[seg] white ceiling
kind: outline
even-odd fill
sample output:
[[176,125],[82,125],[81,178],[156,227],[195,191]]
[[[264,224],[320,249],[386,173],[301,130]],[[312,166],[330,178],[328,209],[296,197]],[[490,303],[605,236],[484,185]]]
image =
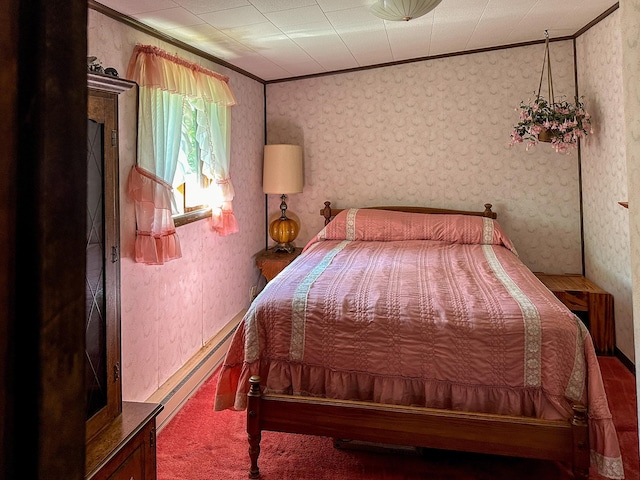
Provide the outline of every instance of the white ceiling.
[[573,35],[616,4],[616,0],[444,0],[435,10],[424,16],[407,22],[384,21],[372,15],[367,8],[375,0],[99,0],[101,4],[266,81],[337,71],[387,63],[541,40],[546,29],[551,39]]

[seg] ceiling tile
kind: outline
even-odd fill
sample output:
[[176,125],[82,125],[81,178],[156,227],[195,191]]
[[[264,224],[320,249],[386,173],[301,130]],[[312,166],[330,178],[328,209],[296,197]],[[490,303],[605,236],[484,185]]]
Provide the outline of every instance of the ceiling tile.
[[208,24],[204,24],[176,28],[167,30],[167,33],[171,36],[186,43],[199,42],[209,42],[224,41],[229,38],[228,36]]
[[295,39],[300,38],[305,38],[324,37],[328,35],[335,35],[336,31],[325,17],[321,20],[316,22],[291,25],[280,27],[280,30],[291,38]]
[[309,25],[284,28],[286,34],[312,57],[327,71],[332,71],[350,68],[357,62],[340,37],[327,21]]
[[391,51],[384,29],[378,28],[366,28],[364,26],[356,30],[345,30],[339,33],[341,38],[360,66],[364,66],[382,63],[387,63],[393,61],[393,57]]
[[173,0],[179,5],[195,14],[199,14],[234,8],[251,5],[248,0]]
[[282,78],[286,78],[291,76],[286,70],[267,59],[256,53],[245,55],[235,60],[234,65],[251,73],[265,80],[272,80]]
[[251,0],[251,2],[260,12],[265,13],[288,10],[306,6],[312,6],[316,5],[316,0]]
[[216,57],[234,63],[240,59],[255,54],[255,52],[246,46],[227,37],[227,40],[219,40],[214,42],[200,41],[194,41],[193,46]]
[[491,0],[484,10],[479,21],[471,35],[467,44],[467,49],[474,49],[504,45],[504,36],[510,37],[511,33],[518,30],[518,23],[521,18],[525,17],[532,8],[534,4],[529,2],[513,2],[511,8],[507,10],[504,9],[504,3],[500,0]]
[[404,60],[412,58],[420,58],[428,56],[431,42],[433,18],[433,12],[424,16],[409,22],[401,22],[385,21],[385,28],[394,60]]
[[134,1],[126,0],[109,0],[105,1],[101,1],[100,3],[126,15],[131,15],[176,7],[176,3],[170,0],[138,0]]
[[265,16],[275,25],[282,28],[283,27],[294,25],[301,25],[307,23],[312,23],[319,22],[326,20],[326,16],[318,6],[314,4],[314,6],[303,7],[269,13],[265,13]]
[[143,23],[161,31],[173,29],[183,26],[191,26],[205,23],[201,18],[182,8],[177,7],[168,9],[134,15],[134,17]]
[[368,7],[363,6],[361,7],[351,8],[338,11],[325,12],[327,17],[334,27],[339,28],[345,28],[357,25],[377,25],[381,27],[385,24],[383,20],[374,16],[369,12]]
[[480,21],[487,4],[487,0],[480,1],[472,0],[460,0],[454,3],[452,2],[444,2],[437,8],[433,11],[434,15],[434,19],[430,54],[433,55],[462,51],[467,48],[467,44],[473,32]]
[[324,12],[336,11],[358,7],[369,7],[376,0],[317,0],[318,4]]
[[241,7],[222,10],[215,12],[199,15],[203,20],[218,29],[232,28],[236,27],[263,23],[268,20],[257,9],[252,6],[244,6],[246,7]]
[[263,23],[241,26],[222,30],[224,33],[238,41],[252,47],[268,45],[281,40],[288,39],[288,37],[279,29],[269,22],[261,22]]
[[310,56],[299,46],[289,38],[285,37],[284,39],[272,42],[256,50],[261,55],[279,65],[288,64],[295,62],[308,62],[312,60]]

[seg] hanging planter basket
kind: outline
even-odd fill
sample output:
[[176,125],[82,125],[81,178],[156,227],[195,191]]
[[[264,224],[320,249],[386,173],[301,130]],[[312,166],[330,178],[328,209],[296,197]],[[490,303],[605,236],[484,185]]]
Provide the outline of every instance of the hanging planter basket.
[[[556,101],[554,95],[549,48],[549,36],[546,30],[545,52],[538,91],[535,95],[535,99],[527,103],[522,102],[516,111],[520,111],[520,122],[514,126],[511,135],[510,146],[520,143],[526,143],[527,148],[534,146],[540,142],[551,143],[557,152],[570,154],[573,149],[577,148],[580,139],[586,137],[592,130],[590,116],[586,111],[583,104],[576,95],[575,104],[564,100]],[[541,95],[541,89],[546,67],[549,96],[549,100]]]
[[538,141],[540,142],[551,143],[552,141],[552,136],[551,132],[547,129],[545,127],[538,135]]

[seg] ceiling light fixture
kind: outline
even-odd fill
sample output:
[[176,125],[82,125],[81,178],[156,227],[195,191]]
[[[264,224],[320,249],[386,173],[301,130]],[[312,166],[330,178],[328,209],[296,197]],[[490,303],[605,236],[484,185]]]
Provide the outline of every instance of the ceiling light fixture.
[[442,0],[378,0],[369,7],[370,12],[374,15],[385,20],[396,21],[407,21],[425,15],[434,9],[440,4]]

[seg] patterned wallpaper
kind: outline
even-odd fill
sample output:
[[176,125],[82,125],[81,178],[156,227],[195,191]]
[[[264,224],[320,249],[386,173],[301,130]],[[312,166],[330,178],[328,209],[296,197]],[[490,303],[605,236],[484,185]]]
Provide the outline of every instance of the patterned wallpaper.
[[[323,226],[319,211],[326,199],[338,207],[382,205],[426,205],[445,208],[483,210],[483,203],[492,203],[501,223],[514,242],[522,259],[533,271],[581,273],[581,239],[577,152],[570,155],[557,154],[547,143],[527,150],[524,145],[508,146],[510,130],[519,117],[515,110],[522,101],[533,97],[538,88],[545,47],[540,44],[334,75],[269,84],[267,88],[267,143],[297,143],[304,147],[305,184],[304,193],[289,196],[288,205],[301,219],[301,230],[297,243],[302,246]],[[555,96],[574,96],[573,46],[571,41],[550,43]],[[269,210],[274,216],[279,204],[277,195],[269,196]]]
[[133,205],[126,195],[126,180],[136,156],[136,95],[134,90],[121,95],[119,101],[120,154],[121,241],[122,253],[121,271],[123,396],[125,400],[144,401],[181,367],[213,336],[248,304],[250,286],[258,283],[259,273],[251,257],[265,246],[264,197],[261,190],[261,170],[264,139],[264,89],[260,83],[183,51],[89,9],[88,26],[88,54],[98,57],[104,67],[114,67],[124,78],[131,53],[137,42],[154,45],[230,77],[230,84],[239,103],[232,110],[231,176],[236,190],[234,209],[239,223],[240,233],[223,238],[210,229],[208,221],[195,222],[178,228],[184,258],[159,266],[138,265],[132,260],[135,234],[135,214]]
[[[625,134],[629,192],[630,244],[634,309],[635,358],[640,358],[640,211],[637,207],[640,203],[640,146],[640,124],[639,120],[640,116],[640,44],[638,40],[640,36],[640,0],[624,0],[620,6],[620,19],[622,35],[622,52]],[[640,398],[640,375],[636,375],[638,398]],[[637,404],[640,419],[640,400]]]
[[620,114],[624,105],[623,90],[622,47],[619,9],[577,39],[576,43],[578,62],[578,82],[581,94],[593,120],[594,134],[581,153],[582,162],[585,275],[614,296],[617,347],[630,359],[634,359],[631,271],[631,262],[629,246],[629,212],[617,203],[628,199],[624,117]]

